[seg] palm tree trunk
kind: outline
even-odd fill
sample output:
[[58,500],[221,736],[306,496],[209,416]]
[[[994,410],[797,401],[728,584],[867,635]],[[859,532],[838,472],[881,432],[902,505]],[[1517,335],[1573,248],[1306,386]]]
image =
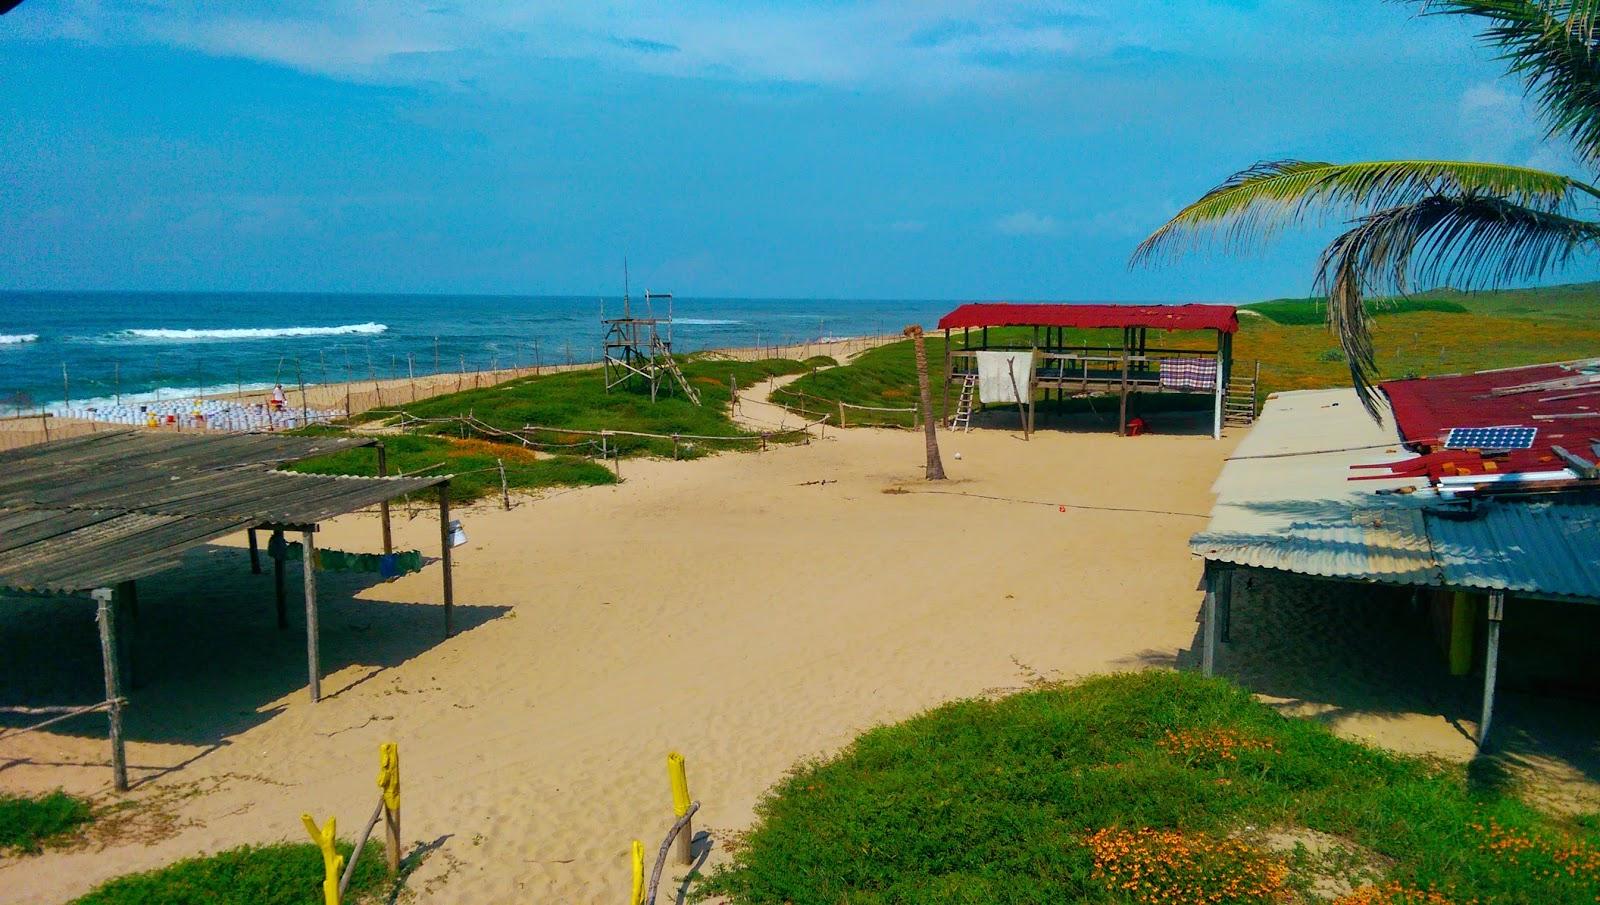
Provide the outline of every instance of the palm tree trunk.
[[926,480],[942,480],[946,479],[940,455],[932,409],[932,397],[923,330],[919,325],[905,327],[904,333],[913,339],[917,373],[919,385],[921,416],[924,427],[926,452]]

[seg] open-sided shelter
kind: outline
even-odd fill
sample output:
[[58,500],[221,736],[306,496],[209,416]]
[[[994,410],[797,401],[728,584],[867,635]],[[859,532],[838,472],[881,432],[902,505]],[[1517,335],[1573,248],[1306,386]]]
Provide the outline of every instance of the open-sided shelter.
[[1269,398],[1258,422],[1225,464],[1213,488],[1217,500],[1206,528],[1191,539],[1191,550],[1206,563],[1201,661],[1208,674],[1228,629],[1233,572],[1241,568],[1269,570],[1352,583],[1409,587],[1435,598],[1450,621],[1452,671],[1462,675],[1471,668],[1477,624],[1483,625],[1483,695],[1477,740],[1487,742],[1493,717],[1502,623],[1507,606],[1519,598],[1600,604],[1600,447],[1591,439],[1600,411],[1600,360],[1382,383],[1390,405],[1375,422],[1350,388],[1282,393]]
[[[1128,433],[1129,398],[1140,393],[1203,393],[1213,396],[1213,436],[1219,438],[1229,408],[1227,396],[1232,370],[1232,337],[1239,325],[1235,306],[1203,304],[1165,305],[967,303],[946,314],[937,324],[945,333],[944,421],[951,424],[950,387],[959,386],[954,424],[969,422],[972,406],[992,397],[987,384],[997,372],[1003,381],[999,396],[1025,405],[1025,428],[1031,432],[1035,405],[1040,393],[1063,397],[1114,394],[1119,397],[1119,436]],[[1151,330],[1215,333],[1213,348],[1183,349],[1150,345]],[[1092,345],[1080,340],[1082,330],[1120,329],[1119,345]],[[1026,353],[1028,357],[1020,374],[1007,366],[996,371],[989,359],[1002,357],[999,353]],[[1013,330],[991,338],[990,328],[1032,328],[1023,342]],[[952,345],[952,331],[961,331],[960,345]],[[1254,414],[1254,398],[1248,402],[1249,416]],[[1016,384],[1009,393],[1004,382]]]
[[255,531],[272,531],[279,628],[286,628],[283,534],[296,531],[302,536],[310,695],[314,702],[321,697],[314,542],[319,521],[377,504],[381,508],[383,552],[392,553],[388,501],[435,486],[439,486],[445,634],[450,632],[453,597],[450,550],[448,477],[365,477],[301,474],[276,470],[280,465],[354,447],[375,447],[380,476],[387,470],[384,449],[376,438],[299,436],[279,434],[174,434],[127,429],[99,433],[0,452],[0,589],[91,598],[96,602],[107,700],[81,708],[9,708],[26,713],[56,713],[46,723],[97,710],[108,712],[115,786],[127,788],[121,721],[127,655],[116,628],[119,619],[136,613],[136,581],[176,567],[185,551],[238,531],[250,531],[252,569],[261,571]]

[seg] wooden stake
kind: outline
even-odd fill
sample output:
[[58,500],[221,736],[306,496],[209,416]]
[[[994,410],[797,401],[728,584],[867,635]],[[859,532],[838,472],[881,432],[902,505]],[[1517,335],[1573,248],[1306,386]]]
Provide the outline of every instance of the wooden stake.
[[502,492],[503,507],[505,511],[510,511],[511,507],[509,498],[508,483],[503,461],[500,457],[496,459],[499,474]]
[[449,484],[446,482],[439,485],[440,502],[439,507],[441,538],[441,557],[443,569],[443,598],[445,613],[445,638],[450,637],[453,631],[453,575],[452,552],[449,521],[450,511]]
[[397,743],[390,742],[380,745],[380,763],[379,786],[383,790],[382,803],[385,820],[385,850],[387,867],[391,876],[398,875],[402,855],[400,813],[401,797],[400,765]]
[[[684,757],[679,752],[671,752],[667,757],[670,787],[672,793],[674,816],[680,820],[691,817],[690,812],[691,797],[688,790]],[[692,822],[686,822],[677,836],[676,847],[679,861],[685,865],[693,865],[692,842],[693,833]]]
[[320,663],[318,610],[316,597],[315,532],[309,529],[302,532],[304,590],[306,613],[306,631],[310,698],[314,704],[320,700]]
[[114,788],[121,793],[129,789],[126,762],[125,745],[122,733],[121,706],[121,686],[116,653],[116,634],[115,619],[112,601],[113,593],[110,588],[100,588],[91,592],[92,598],[96,601],[99,632],[101,642],[106,694],[108,703],[109,737],[111,745]]
[[[380,501],[380,512],[382,547],[384,554],[393,554],[391,514],[389,500],[386,498]],[[376,469],[378,477],[386,477],[388,473],[386,447],[384,443],[379,442],[375,444],[376,456]]]

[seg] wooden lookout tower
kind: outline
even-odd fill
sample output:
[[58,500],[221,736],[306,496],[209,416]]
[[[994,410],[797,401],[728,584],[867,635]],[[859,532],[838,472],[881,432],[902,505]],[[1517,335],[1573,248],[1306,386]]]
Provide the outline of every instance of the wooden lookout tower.
[[[672,293],[644,292],[645,317],[635,317],[631,310],[631,302],[625,289],[622,316],[607,319],[602,308],[604,380],[607,390],[641,381],[647,386],[653,402],[657,399],[664,382],[669,393],[674,382],[694,404],[700,405],[699,394],[687,380],[672,355]],[[666,318],[657,318],[654,314],[654,303],[664,301],[667,307]]]

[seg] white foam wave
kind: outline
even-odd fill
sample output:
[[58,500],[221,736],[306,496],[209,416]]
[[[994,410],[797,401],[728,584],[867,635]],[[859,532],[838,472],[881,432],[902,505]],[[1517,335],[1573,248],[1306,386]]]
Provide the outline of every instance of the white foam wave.
[[120,337],[153,340],[182,341],[207,340],[245,340],[328,336],[358,334],[370,335],[381,334],[388,329],[386,324],[368,322],[329,327],[241,328],[205,329],[128,329],[116,335]]
[[672,322],[675,326],[722,326],[739,325],[746,322],[738,320],[714,319],[686,318],[674,318]]
[[0,346],[7,345],[15,345],[36,342],[39,338],[38,334],[29,333],[27,334],[0,334]]

